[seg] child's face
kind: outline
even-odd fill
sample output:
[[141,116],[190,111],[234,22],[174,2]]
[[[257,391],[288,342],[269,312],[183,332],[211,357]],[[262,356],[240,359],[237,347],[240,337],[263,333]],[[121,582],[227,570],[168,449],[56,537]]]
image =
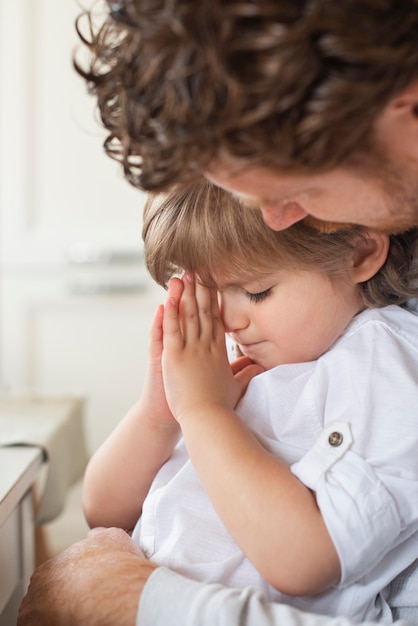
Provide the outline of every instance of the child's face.
[[226,331],[239,346],[243,354],[267,369],[281,364],[310,361],[316,359],[330,348],[351,320],[353,316],[361,310],[361,303],[358,286],[345,277],[331,280],[329,276],[319,272],[302,270],[280,270],[269,274],[263,274],[251,280],[240,280],[238,276],[223,282],[220,275],[216,275],[222,317]]

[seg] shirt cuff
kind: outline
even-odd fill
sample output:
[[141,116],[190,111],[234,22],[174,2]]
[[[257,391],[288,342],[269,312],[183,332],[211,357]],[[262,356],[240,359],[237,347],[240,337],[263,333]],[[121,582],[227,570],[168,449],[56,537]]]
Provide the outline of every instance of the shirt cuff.
[[291,468],[292,473],[308,487],[315,492],[317,503],[340,560],[341,576],[339,586],[343,587],[353,583],[372,570],[390,549],[401,531],[401,522],[395,500],[380,479],[372,465],[350,449],[353,440],[349,424],[341,422],[334,422],[325,428],[314,445],[299,462],[295,463]]
[[308,487],[315,491],[319,481],[330,469],[337,461],[343,457],[351,446],[353,439],[349,424],[345,422],[335,421],[328,425],[322,432],[314,445],[304,456],[300,461],[291,466],[292,473],[296,476]]

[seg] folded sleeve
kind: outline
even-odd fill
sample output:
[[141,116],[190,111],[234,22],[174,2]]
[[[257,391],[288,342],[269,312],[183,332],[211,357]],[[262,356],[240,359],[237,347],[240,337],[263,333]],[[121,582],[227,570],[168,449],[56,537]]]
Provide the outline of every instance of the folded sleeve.
[[312,448],[290,469],[295,476],[316,494],[317,502],[340,559],[342,573],[340,583],[343,587],[351,584],[372,570],[375,566],[391,548],[401,531],[401,522],[394,497],[389,492],[371,465],[357,454],[351,450],[352,438],[349,424],[344,422],[335,422],[327,425]]

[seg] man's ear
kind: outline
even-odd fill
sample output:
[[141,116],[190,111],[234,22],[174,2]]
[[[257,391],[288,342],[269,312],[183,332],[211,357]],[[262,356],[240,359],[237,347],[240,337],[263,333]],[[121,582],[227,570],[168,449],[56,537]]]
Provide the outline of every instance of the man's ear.
[[358,243],[353,255],[352,276],[355,283],[365,282],[371,278],[379,271],[386,261],[389,249],[390,241],[389,235],[383,233],[372,231],[366,231],[363,237],[359,238]]
[[389,146],[391,154],[395,154],[398,150],[403,154],[407,154],[418,158],[418,81],[414,81],[410,85],[397,95],[391,99],[377,119],[375,123],[375,134],[379,141],[384,145]]

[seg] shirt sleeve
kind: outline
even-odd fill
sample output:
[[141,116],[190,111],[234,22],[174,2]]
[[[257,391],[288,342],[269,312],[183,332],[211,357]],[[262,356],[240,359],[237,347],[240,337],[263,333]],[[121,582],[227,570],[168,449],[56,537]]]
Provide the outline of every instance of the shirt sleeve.
[[[305,613],[283,604],[267,602],[263,595],[253,588],[237,589],[228,588],[215,584],[206,584],[190,580],[163,567],[159,567],[150,577],[144,588],[138,609],[136,626],[209,626],[353,626],[353,622],[343,617],[329,617]],[[406,622],[398,621],[394,626],[407,626]],[[377,626],[371,622],[364,622],[361,626]]]
[[372,569],[390,549],[401,531],[401,521],[395,501],[371,465],[350,449],[353,441],[349,424],[342,422],[334,422],[325,427],[314,446],[306,453],[302,459],[291,467],[291,471],[309,488],[315,492],[318,505],[339,557],[342,571],[340,586],[345,586],[351,584]]

